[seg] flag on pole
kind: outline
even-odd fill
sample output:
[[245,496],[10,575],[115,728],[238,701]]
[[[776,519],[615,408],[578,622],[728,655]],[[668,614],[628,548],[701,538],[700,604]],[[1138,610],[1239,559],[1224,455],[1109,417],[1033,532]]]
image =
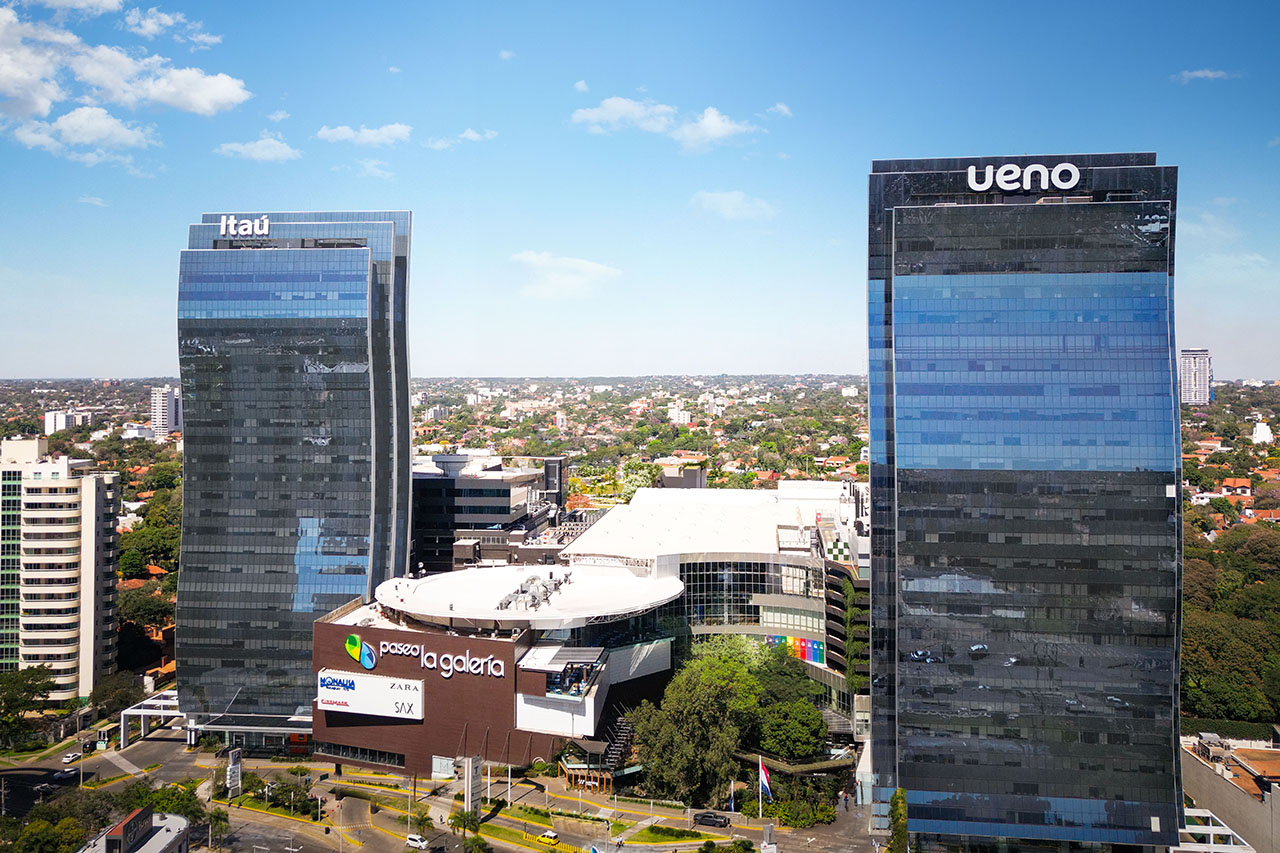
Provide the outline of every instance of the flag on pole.
[[732,812],[734,811],[734,806],[735,782],[731,781],[730,785],[729,794],[729,811]]
[[772,795],[771,793],[769,771],[763,762],[762,756],[758,756],[759,760],[759,771],[760,787],[762,795],[766,797],[772,802]]

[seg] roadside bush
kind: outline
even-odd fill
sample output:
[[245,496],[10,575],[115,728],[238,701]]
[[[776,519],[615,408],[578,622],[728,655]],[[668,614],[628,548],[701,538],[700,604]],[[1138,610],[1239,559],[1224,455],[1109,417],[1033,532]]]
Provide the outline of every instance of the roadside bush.
[[660,824],[654,824],[648,828],[651,834],[655,836],[672,840],[693,839],[697,839],[701,837],[701,833],[697,831],[678,828],[667,827]]

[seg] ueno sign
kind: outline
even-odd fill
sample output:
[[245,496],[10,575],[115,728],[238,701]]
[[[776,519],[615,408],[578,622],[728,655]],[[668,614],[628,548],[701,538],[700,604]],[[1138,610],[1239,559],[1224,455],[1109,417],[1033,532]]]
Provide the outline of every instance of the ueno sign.
[[1063,162],[1051,168],[1041,164],[1033,164],[1023,167],[1013,164],[1004,164],[997,168],[991,165],[986,166],[980,177],[977,166],[969,166],[967,170],[968,187],[977,192],[989,191],[993,186],[1005,191],[1032,190],[1035,177],[1039,176],[1039,189],[1046,190],[1052,188],[1060,190],[1069,190],[1077,186],[1081,177],[1079,169],[1073,164]]
[[233,236],[247,237],[252,236],[262,237],[269,236],[270,223],[267,214],[257,219],[238,219],[233,215],[221,215],[220,220],[220,236],[224,237]]
[[484,657],[471,657],[469,650],[462,654],[439,653],[427,650],[422,644],[381,641],[379,651],[380,655],[406,656],[419,658],[421,669],[438,670],[442,678],[449,679],[455,674],[487,675],[491,677],[500,678],[505,677],[505,663],[491,655]]

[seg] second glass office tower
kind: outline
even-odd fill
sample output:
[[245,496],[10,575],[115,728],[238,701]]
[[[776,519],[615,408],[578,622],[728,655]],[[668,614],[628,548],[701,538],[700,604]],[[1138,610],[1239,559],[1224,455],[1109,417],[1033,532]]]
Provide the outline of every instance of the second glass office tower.
[[1152,154],[876,161],[870,177],[869,289],[872,525],[872,752],[877,821],[885,826],[888,798],[899,786],[907,790],[910,828],[925,849],[1070,850],[1107,845],[1175,845],[1180,817],[1178,706],[1181,474],[1172,290],[1177,168],[1157,165]]
[[411,218],[408,211],[208,214],[190,228],[189,247],[180,257],[178,325],[184,416],[184,504],[176,645],[180,709],[215,728],[252,733],[310,731],[312,626],[314,619],[357,596],[370,597],[378,582],[405,573],[410,490],[409,406],[405,314]]

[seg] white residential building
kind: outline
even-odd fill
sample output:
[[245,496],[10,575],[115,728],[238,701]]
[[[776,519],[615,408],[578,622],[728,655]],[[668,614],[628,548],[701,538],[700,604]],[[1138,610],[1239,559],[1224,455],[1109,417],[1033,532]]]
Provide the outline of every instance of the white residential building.
[[116,522],[120,506],[116,472],[96,472],[92,461],[49,456],[46,439],[9,439],[0,443],[0,670],[9,671],[43,665],[51,666],[56,686],[48,700],[61,702],[89,696],[98,680],[115,671],[117,631],[115,591],[118,544]]
[[182,431],[181,389],[167,385],[151,389],[151,428],[155,439],[160,441],[167,440],[170,433]]
[[44,435],[48,435],[92,423],[93,419],[93,414],[89,412],[66,410],[64,411],[49,411],[44,413]]
[[1254,425],[1252,436],[1252,440],[1255,445],[1266,444],[1272,443],[1274,439],[1273,432],[1267,423],[1263,421],[1260,421]]
[[1211,399],[1212,368],[1209,350],[1203,348],[1181,349],[1179,374],[1180,390],[1180,403],[1192,405],[1207,405]]

